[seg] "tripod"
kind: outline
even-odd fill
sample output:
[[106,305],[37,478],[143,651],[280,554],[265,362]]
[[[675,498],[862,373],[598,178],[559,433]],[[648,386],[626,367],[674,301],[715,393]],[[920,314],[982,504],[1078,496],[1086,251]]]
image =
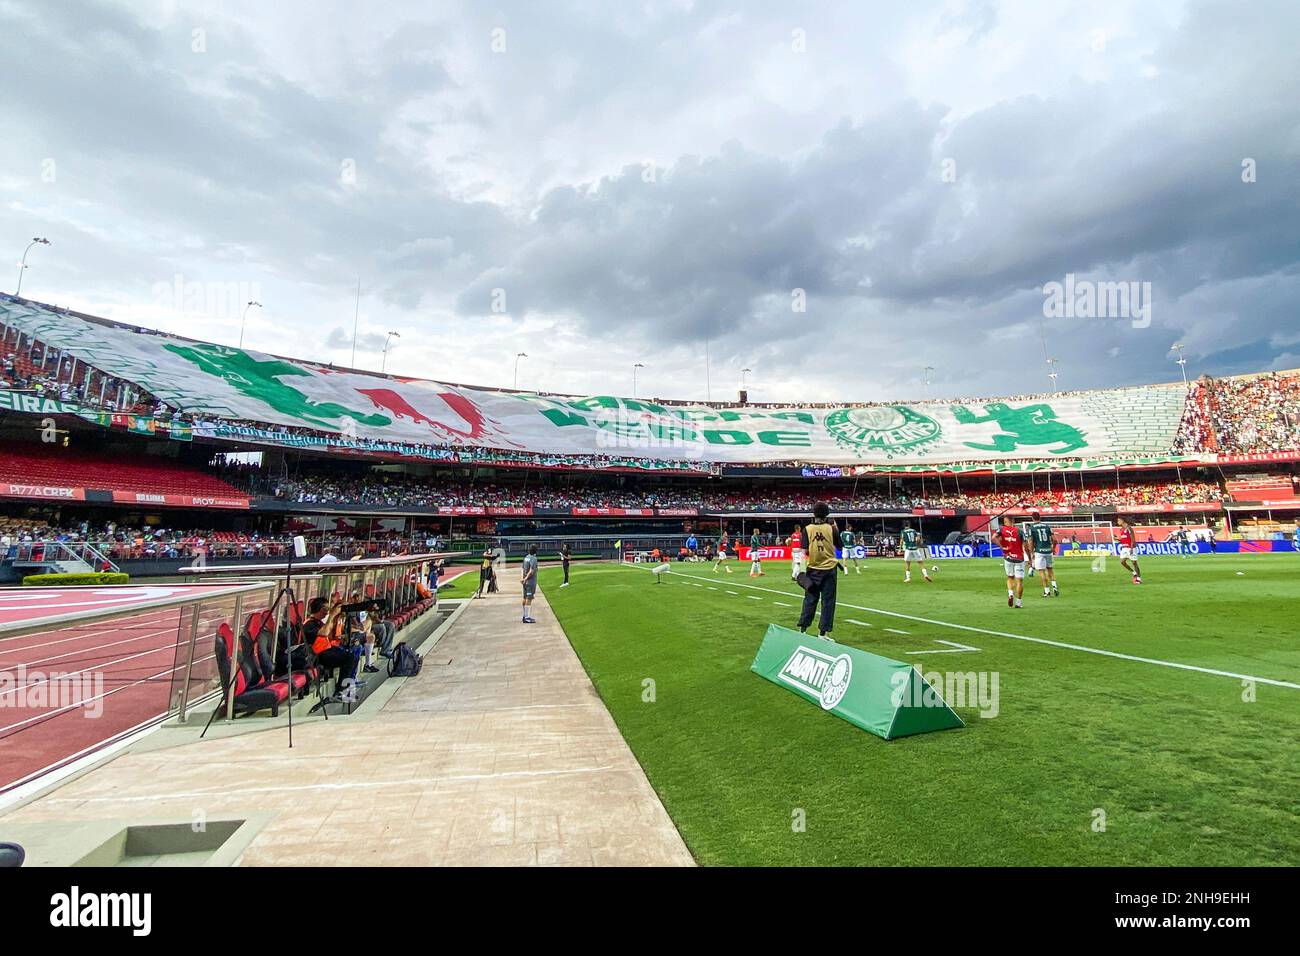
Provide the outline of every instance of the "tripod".
[[[288,747],[292,749],[293,743],[292,739],[293,681],[293,646],[290,639],[292,626],[291,619],[292,611],[296,606],[296,596],[293,590],[291,577],[294,553],[291,547],[287,556],[286,574],[283,586],[279,589],[270,610],[270,620],[277,620],[276,612],[284,598],[288,597],[288,604],[284,613],[284,626],[286,653],[287,679],[290,690],[290,697],[287,708],[288,732]],[[277,625],[275,636],[277,654],[279,653],[281,628]],[[319,677],[317,678],[317,687],[319,695]],[[327,710],[325,716],[328,721]]]
[[[292,587],[292,565],[294,553],[289,551],[285,579],[267,613],[266,620],[276,622],[274,634],[275,646],[275,655],[279,655],[280,633],[286,633],[286,649],[287,679],[289,690],[286,709],[288,724],[288,746],[292,749],[292,711],[294,687],[292,646],[289,642],[288,635],[290,628],[290,608],[296,605],[296,596]],[[232,670],[230,678],[230,687],[226,688],[217,706],[210,716],[199,738],[203,739],[216,716],[227,703],[226,693],[232,693],[236,678]],[[289,602],[284,612],[283,632],[277,620],[277,612],[286,596]],[[237,648],[242,632],[242,622],[235,621],[237,631],[234,638]],[[313,707],[309,713],[314,713],[317,707]],[[323,711],[327,720],[329,712]],[[275,660],[274,654],[272,658],[273,668]],[[272,675],[264,675],[269,680]]]

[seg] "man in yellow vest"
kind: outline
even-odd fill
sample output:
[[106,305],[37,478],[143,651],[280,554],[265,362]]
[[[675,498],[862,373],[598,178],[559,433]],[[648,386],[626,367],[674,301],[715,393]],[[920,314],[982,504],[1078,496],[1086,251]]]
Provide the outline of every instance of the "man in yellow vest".
[[829,640],[833,628],[839,567],[835,547],[839,534],[837,526],[829,517],[829,505],[819,501],[813,508],[813,520],[802,529],[802,540],[807,557],[807,572],[799,577],[805,592],[797,628],[804,633],[812,622],[820,599],[819,637]]

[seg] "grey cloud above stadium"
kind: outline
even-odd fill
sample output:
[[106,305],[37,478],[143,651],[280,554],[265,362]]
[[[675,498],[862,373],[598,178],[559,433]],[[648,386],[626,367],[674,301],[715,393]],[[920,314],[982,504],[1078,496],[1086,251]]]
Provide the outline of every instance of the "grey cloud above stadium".
[[[1049,331],[1071,388],[1174,379],[1167,346],[1186,341],[1194,369],[1223,373],[1300,364],[1294,324],[1300,193],[1293,110],[1300,79],[1290,4],[1152,4],[1167,16],[1097,7],[1096,24],[1119,23],[1104,58],[1052,74],[1049,42],[1000,5],[947,3],[869,16],[849,7],[791,17],[776,5],[749,5],[731,15],[666,5],[592,18],[577,5],[538,12],[520,4],[412,22],[397,6],[378,5],[362,30],[303,23],[297,45],[278,38],[292,15],[235,3],[221,18],[180,5],[149,12],[93,3],[0,11],[0,49],[15,74],[40,80],[0,91],[7,118],[0,235],[61,233],[31,292],[127,318],[160,279],[251,274],[275,289],[270,347],[298,355],[303,334],[348,327],[356,273],[366,274],[368,327],[431,331],[428,343],[404,333],[402,357],[428,373],[437,343],[461,353],[472,374],[432,373],[487,381],[519,328],[553,348],[551,389],[626,391],[596,377],[656,349],[655,394],[702,397],[700,346],[709,337],[719,369],[754,364],[773,399],[831,398],[799,394],[811,365],[822,362],[849,398],[918,397],[920,366],[936,366],[939,395],[1013,391],[1041,366],[1041,286],[1066,274],[1152,282],[1157,305],[1151,330],[1111,320],[1056,322]],[[1043,54],[1009,61],[1018,74],[1001,90],[991,69],[936,94],[925,83],[951,45],[991,67],[1002,52],[1039,43]],[[807,30],[807,61],[787,58],[791,28]],[[499,18],[510,50],[494,60],[486,45]],[[989,387],[990,370],[1012,363],[1015,386]],[[1067,49],[1088,43],[1085,21],[1070,20]],[[180,317],[168,327],[208,338],[209,329]],[[791,289],[807,290],[808,313],[790,312]],[[1258,161],[1258,183],[1241,183],[1242,158]],[[57,183],[38,181],[43,158],[58,162]],[[355,159],[358,185],[340,182],[340,163]],[[206,28],[206,54],[191,52],[191,29]],[[494,289],[505,289],[508,318],[491,312]],[[943,159],[956,161],[957,182],[941,181]]]

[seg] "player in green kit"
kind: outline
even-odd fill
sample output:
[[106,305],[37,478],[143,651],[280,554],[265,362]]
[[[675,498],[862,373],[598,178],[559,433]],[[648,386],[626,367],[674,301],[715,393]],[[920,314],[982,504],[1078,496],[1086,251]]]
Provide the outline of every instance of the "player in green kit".
[[1043,597],[1059,596],[1059,590],[1054,572],[1053,561],[1056,548],[1056,542],[1054,532],[1050,525],[1042,521],[1041,516],[1038,512],[1033,512],[1027,528],[1027,533],[1033,554],[1033,568],[1038,572],[1044,588]]
[[847,563],[851,559],[856,570],[860,574],[861,570],[855,549],[855,536],[847,522],[840,536],[841,540],[842,558],[841,566],[846,574],[849,573]]
[[905,522],[900,536],[903,549],[903,557],[905,564],[905,583],[909,583],[911,579],[911,566],[913,562],[917,562],[924,579],[928,583],[932,582],[925,565],[925,554],[922,536],[917,530],[913,529],[910,522]]
[[761,568],[761,540],[758,530],[754,528],[749,543],[751,554],[751,566],[750,577],[765,576]]

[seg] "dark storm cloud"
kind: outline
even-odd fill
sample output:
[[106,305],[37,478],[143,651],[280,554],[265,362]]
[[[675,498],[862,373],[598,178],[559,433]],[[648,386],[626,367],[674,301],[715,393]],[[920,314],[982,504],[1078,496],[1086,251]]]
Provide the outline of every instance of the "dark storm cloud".
[[[594,347],[690,350],[709,338],[716,362],[761,365],[766,382],[797,382],[818,362],[875,393],[916,392],[920,366],[937,366],[936,391],[995,390],[985,370],[1010,358],[1038,377],[1046,337],[1069,387],[1169,378],[1168,346],[1181,339],[1201,370],[1235,372],[1300,352],[1293,319],[1300,248],[1300,133],[1295,110],[1300,74],[1291,6],[1191,2],[1170,29],[1142,34],[1143,53],[1116,46],[1114,76],[1082,78],[961,110],[896,89],[824,117],[815,128],[781,87],[857,68],[843,37],[861,34],[862,70],[890,78],[906,72],[888,54],[910,25],[900,10],[872,25],[855,6],[828,20],[776,6],[666,5],[596,14],[584,4],[471,9],[426,20],[380,4],[363,23],[378,37],[364,58],[331,53],[325,82],[308,82],[267,51],[267,24],[242,11],[152,18],[121,5],[65,3],[26,8],[0,5],[0,52],[14,81],[0,86],[8,133],[0,145],[4,235],[28,235],[69,223],[44,268],[67,289],[109,289],[128,299],[174,272],[258,270],[279,278],[278,325],[317,332],[309,317],[294,318],[292,295],[350,303],[358,273],[395,327],[434,309],[464,319],[467,351],[484,317],[561,323]],[[1065,276],[1152,282],[1155,320],[1144,330],[1114,320],[1043,320],[1042,286]],[[927,31],[981,55],[1017,29],[1015,16],[987,1],[926,7]],[[688,118],[713,112],[720,135],[701,150],[684,143],[647,165],[625,155],[588,175],[572,176],[586,148],[616,157],[621,140],[649,158]],[[816,60],[790,56],[791,29],[807,26]],[[486,53],[488,32],[504,23],[510,55]],[[44,159],[58,162],[58,182],[37,180]],[[206,53],[191,50],[193,25],[205,28]],[[1242,183],[1243,159],[1257,163],[1258,182]],[[834,98],[854,88],[831,82],[816,95]],[[782,151],[771,148],[771,128],[791,133]],[[791,310],[795,289],[807,297],[807,312]],[[505,197],[495,187],[504,175],[516,178]],[[327,347],[351,347],[338,328]]]
[[[905,104],[887,115],[833,129],[802,159],[781,162],[732,146],[713,158],[685,158],[647,183],[640,167],[629,167],[591,187],[556,189],[543,198],[530,232],[509,260],[469,286],[457,301],[464,313],[483,312],[492,286],[508,290],[514,310],[570,311],[589,328],[648,332],[671,341],[732,334],[847,336],[853,326],[889,337],[891,324],[871,319],[876,305],[935,337],[930,354],[944,353],[944,337],[959,329],[965,346],[979,321],[992,331],[1023,321],[1037,353],[1043,285],[1071,273],[1101,281],[1146,281],[1155,286],[1155,330],[1139,346],[1138,332],[1120,323],[1047,323],[1053,351],[1093,361],[1086,382],[1122,382],[1133,374],[1169,377],[1165,348],[1194,321],[1198,301],[1217,285],[1256,276],[1262,284],[1220,319],[1217,343],[1198,347],[1211,360],[1226,341],[1255,339],[1284,317],[1266,306],[1266,287],[1296,269],[1300,166],[1294,103],[1300,58],[1272,27],[1281,10],[1214,5],[1195,10],[1183,29],[1216,38],[1211,44],[1178,37],[1151,59],[1157,69],[1137,104],[1131,90],[1079,85],[1053,98],[1026,97],[978,112],[945,128],[943,111]],[[835,305],[804,316],[789,313],[788,296],[795,286]],[[1249,157],[1264,172],[1256,183],[1242,182],[1242,162]],[[956,182],[942,182],[939,166],[948,158],[955,164]],[[1075,361],[1076,387],[1085,372]]]

